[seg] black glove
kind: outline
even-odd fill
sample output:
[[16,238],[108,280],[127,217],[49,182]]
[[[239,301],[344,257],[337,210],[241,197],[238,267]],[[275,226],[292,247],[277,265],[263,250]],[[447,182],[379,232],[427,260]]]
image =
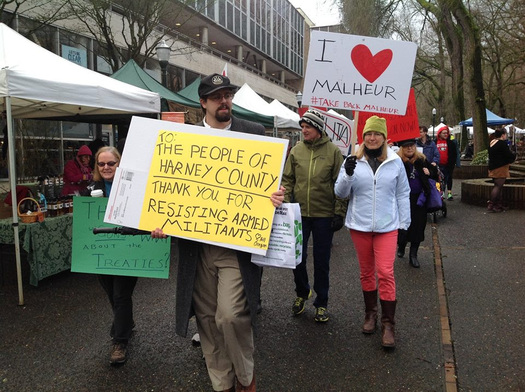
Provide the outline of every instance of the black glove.
[[335,232],[341,229],[344,225],[344,217],[343,217],[339,215],[334,215],[331,226],[333,232]]
[[345,161],[344,164],[345,170],[348,176],[352,176],[354,173],[354,172],[356,165],[356,156],[348,156]]

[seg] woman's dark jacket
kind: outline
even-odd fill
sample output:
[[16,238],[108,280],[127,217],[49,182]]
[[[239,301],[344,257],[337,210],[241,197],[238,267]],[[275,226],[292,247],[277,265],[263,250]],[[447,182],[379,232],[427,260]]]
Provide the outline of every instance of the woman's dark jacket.
[[504,140],[500,140],[491,147],[489,147],[488,152],[489,161],[488,162],[488,169],[493,170],[511,163],[515,161],[516,155],[511,152],[507,144]]
[[[411,222],[410,226],[406,232],[400,231],[398,242],[401,243],[407,242],[414,243],[419,243],[424,241],[424,235],[427,219],[427,213],[426,206],[418,206],[417,204],[420,193],[416,191],[414,192],[411,191],[410,196]],[[425,159],[419,158],[414,162],[413,166],[418,175],[422,185],[423,191],[428,199],[430,192],[431,186],[429,182],[429,177],[436,181],[438,180],[438,168]],[[410,179],[411,165],[409,162],[404,162],[405,169],[407,173],[407,177]],[[425,175],[422,168],[427,168],[430,174],[429,176]]]

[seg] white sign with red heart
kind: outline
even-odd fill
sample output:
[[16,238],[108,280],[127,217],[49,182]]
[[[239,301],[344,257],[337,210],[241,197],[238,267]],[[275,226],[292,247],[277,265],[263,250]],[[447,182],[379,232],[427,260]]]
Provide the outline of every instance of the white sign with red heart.
[[400,115],[405,115],[411,84],[417,48],[416,43],[318,31],[312,31],[303,92],[303,105]]

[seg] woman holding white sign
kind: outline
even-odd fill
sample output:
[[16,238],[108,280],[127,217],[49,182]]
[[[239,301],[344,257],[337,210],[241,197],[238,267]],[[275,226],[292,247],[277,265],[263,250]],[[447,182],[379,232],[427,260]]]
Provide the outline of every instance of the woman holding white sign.
[[365,320],[361,331],[366,334],[373,334],[376,329],[378,308],[377,301],[379,292],[381,308],[382,346],[386,348],[395,347],[395,336],[394,331],[396,303],[396,287],[394,275],[394,266],[398,233],[398,229],[408,229],[410,222],[410,190],[402,159],[387,146],[387,135],[386,120],[377,116],[372,116],[366,121],[363,131],[363,142],[354,157],[348,157],[342,166],[335,184],[335,192],[337,196],[350,199],[345,224],[349,229],[356,250],[360,268],[360,277],[365,305]]
[[[99,281],[107,295],[113,311],[113,321],[110,330],[110,335],[112,338],[112,347],[110,355],[110,364],[115,365],[122,364],[127,361],[127,346],[134,327],[132,295],[138,278],[130,276],[104,275],[98,275]],[[95,159],[94,182],[87,187],[90,192],[92,197],[109,197],[112,187],[114,176],[120,160],[120,155],[117,149],[113,147],[103,147],[98,150]]]

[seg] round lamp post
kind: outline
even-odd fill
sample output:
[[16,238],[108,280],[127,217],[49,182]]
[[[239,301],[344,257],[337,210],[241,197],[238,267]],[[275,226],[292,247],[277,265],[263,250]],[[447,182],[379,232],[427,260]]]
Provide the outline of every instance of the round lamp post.
[[302,98],[303,96],[301,91],[298,91],[297,95],[296,93],[296,99],[298,106],[298,108],[301,108],[302,100]]
[[167,87],[167,66],[169,62],[171,48],[166,44],[165,40],[161,40],[156,48],[156,53],[161,67],[162,83],[163,87]]
[[433,108],[432,111],[432,135],[434,139],[435,137],[435,119],[437,111],[436,108]]

